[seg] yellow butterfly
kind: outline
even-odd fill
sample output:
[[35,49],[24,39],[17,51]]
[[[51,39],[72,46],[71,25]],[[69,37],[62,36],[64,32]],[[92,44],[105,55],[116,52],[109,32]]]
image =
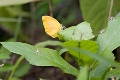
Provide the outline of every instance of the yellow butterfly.
[[43,26],[44,24],[45,31],[48,35],[54,38],[56,38],[58,36],[58,32],[60,32],[61,28],[61,24],[55,19],[53,17],[47,16],[42,16]]

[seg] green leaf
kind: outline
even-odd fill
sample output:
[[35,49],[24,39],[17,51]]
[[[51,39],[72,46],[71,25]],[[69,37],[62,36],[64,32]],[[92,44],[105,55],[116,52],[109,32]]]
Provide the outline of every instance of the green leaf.
[[81,69],[80,68],[79,76],[78,74],[77,80],[88,80],[88,66],[85,66]]
[[[94,35],[97,35],[101,29],[103,29],[107,26],[108,18],[110,4],[111,0],[79,0],[81,6],[80,7],[82,11],[82,13],[84,20],[90,23],[91,25],[91,27],[93,31]],[[114,0],[114,2],[112,3],[114,3],[112,11],[112,16],[116,15],[120,10],[119,6],[120,4],[120,0]]]
[[[108,67],[108,65],[111,65],[115,67],[119,67],[120,68],[120,64],[117,63],[110,59],[107,59],[106,57],[102,57],[102,56],[100,56],[99,54],[94,54],[94,53],[82,49],[78,49],[78,47],[74,47],[74,46],[67,46],[67,47],[69,50],[76,51],[76,52],[80,52],[81,54],[84,54],[87,55],[99,61],[100,62],[104,63],[104,64],[100,65],[101,67],[98,68],[97,69],[95,68],[96,69],[96,72],[93,70],[92,72],[93,74],[92,74],[93,76],[91,77],[91,71],[90,71],[90,80],[104,80],[104,79],[101,79],[101,77],[98,77],[100,73],[100,75],[102,74],[103,75],[103,72],[106,72],[106,69],[104,69],[104,67],[107,67],[107,69],[110,68],[110,66]],[[104,66],[104,65],[106,65]],[[103,70],[101,71],[101,70]],[[104,71],[102,72],[102,71]],[[104,70],[105,70],[105,71]]]
[[[96,53],[98,50],[98,46],[96,42],[88,40],[83,40],[79,43],[78,41],[70,41],[64,42],[64,45],[66,48],[70,46],[73,47],[78,47],[79,44],[80,46],[80,48],[86,50]],[[91,57],[84,54],[81,54],[80,52],[80,57],[81,61],[85,64],[83,65],[88,64],[86,65],[90,64],[89,65],[93,62],[93,58],[91,58]],[[75,50],[68,49],[71,55],[72,55],[77,58],[78,58],[78,52],[74,51]],[[82,63],[81,64],[82,66]]]
[[[114,65],[111,64],[112,62],[109,61],[110,64],[108,64],[108,62],[105,61],[100,61],[99,63],[98,61],[95,62],[94,63],[93,65],[95,65],[95,66],[98,65],[95,69],[90,72],[90,76],[89,77],[90,77],[90,80],[92,80],[95,79],[96,80],[97,79],[97,80],[101,80],[101,79],[104,80],[106,74],[109,70],[111,68],[111,65],[114,66]],[[114,60],[114,54],[110,52],[107,52],[111,54],[107,55],[107,57],[106,56],[102,56],[107,59],[109,58],[112,61]],[[99,64],[99,65],[98,65]],[[94,66],[93,67],[94,67]]]
[[83,16],[83,17],[85,20],[86,21],[90,23],[91,25],[91,29],[92,27],[93,32],[95,35],[98,34],[101,29],[105,28],[107,23],[108,17],[109,8],[110,4],[109,6],[110,2],[110,0],[90,0],[92,1],[84,0],[79,0],[80,3]]
[[[90,79],[91,80],[104,80],[104,78],[106,74],[106,72],[108,72],[111,66],[110,65],[112,64],[109,64],[105,61],[106,62],[102,61],[101,62],[95,69],[90,72],[90,77],[89,75]],[[110,61],[109,63],[111,63]]]
[[[120,36],[120,30],[119,32],[120,28],[120,22],[119,24],[120,20],[120,13],[117,14],[117,15],[113,20],[109,21],[108,25],[104,33],[100,34],[99,35],[97,39],[98,45],[99,45],[99,49],[98,54],[100,54],[100,55],[105,57],[106,58],[110,58],[108,59],[114,60],[114,56],[112,52],[112,51],[118,47],[119,45],[120,47],[120,39],[119,34]],[[94,76],[99,75],[96,77],[100,78],[104,76],[103,74],[104,74],[106,70],[111,66],[106,64],[107,63],[101,62],[98,66],[93,72],[94,72]],[[98,73],[100,67],[102,72],[100,73]]]
[[93,36],[92,31],[89,23],[85,22],[81,22],[83,23],[78,24],[75,29],[72,37],[73,40],[81,41],[82,40],[88,40],[94,38],[94,34]]
[[73,74],[71,75],[77,76],[78,72],[77,69],[72,66],[61,57],[60,56],[57,52],[57,51],[51,49],[45,48],[39,48],[39,49],[31,45],[25,43],[15,42],[1,42],[2,45],[11,52],[19,54],[25,57],[27,61],[31,62],[29,63],[37,66],[53,66],[58,67],[63,71],[66,73]]
[[1,6],[7,6],[14,5],[23,4],[34,1],[38,1],[36,0],[1,0],[0,5]]
[[1,67],[0,68],[0,72],[5,72],[11,70],[12,70],[13,66],[8,63],[6,63]]
[[97,39],[97,41],[99,45],[99,49],[98,53],[102,55],[109,55],[109,53],[106,54],[106,52],[110,52],[117,48],[119,45],[120,47],[120,40],[119,42],[120,38],[119,36],[120,34],[120,30],[119,32],[120,28],[120,22],[119,24],[120,20],[120,13],[118,13],[118,15],[111,21],[109,21],[108,25],[104,33],[100,34],[99,35]]
[[21,63],[15,71],[14,76],[19,77],[21,77],[28,73],[28,72],[30,68],[30,64],[27,63],[29,62],[23,62],[25,63]]
[[113,69],[109,71],[106,76],[106,80],[108,78],[111,78],[113,76],[120,79],[120,70],[118,69]]
[[77,26],[71,26],[71,27],[64,29],[66,30],[61,30],[59,33],[58,38],[61,40],[66,40],[64,41],[73,40],[72,37],[73,34],[76,27]]
[[2,47],[0,49],[0,60],[6,59],[10,59],[10,50],[9,52],[6,48]]
[[92,33],[92,31],[90,27],[90,24],[86,22],[81,22],[83,23],[79,23],[77,26],[73,26],[59,32],[59,37],[58,35],[59,39],[67,41],[74,40],[79,41],[84,40],[88,40],[93,38],[94,36]]

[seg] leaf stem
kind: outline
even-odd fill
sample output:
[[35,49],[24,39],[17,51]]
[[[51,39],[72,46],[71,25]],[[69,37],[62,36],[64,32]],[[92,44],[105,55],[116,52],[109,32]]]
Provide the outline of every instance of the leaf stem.
[[78,69],[80,69],[80,49],[79,51],[80,47],[80,42],[82,38],[82,34],[81,32],[80,40],[78,42],[78,51],[79,49],[78,56]]
[[48,0],[49,2],[49,3],[50,15],[51,16],[53,17],[53,13],[52,4],[52,0]]
[[34,40],[35,41],[34,39],[36,26],[37,26],[36,20],[35,16],[37,15],[35,15],[36,11],[35,3],[33,2],[31,2],[30,5],[31,14],[32,18],[31,16],[31,22],[30,35],[30,41],[32,44]]
[[80,47],[80,40],[78,43],[78,51],[79,49],[78,56],[78,69],[80,69],[80,49],[79,51]]
[[12,70],[8,79],[8,80],[12,80],[12,77],[16,69],[19,65],[20,63],[24,58],[23,56],[20,56],[16,63],[15,64]]
[[108,22],[111,16],[112,12],[112,11],[114,0],[111,0],[109,12],[108,19]]

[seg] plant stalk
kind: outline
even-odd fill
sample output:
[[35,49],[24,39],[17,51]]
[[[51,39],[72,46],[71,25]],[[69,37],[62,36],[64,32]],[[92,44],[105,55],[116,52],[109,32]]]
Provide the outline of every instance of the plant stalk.
[[80,47],[80,42],[82,38],[82,34],[81,32],[80,39],[78,42],[78,51],[79,49],[78,56],[78,69],[80,69],[80,49],[79,51]]
[[51,16],[53,17],[53,13],[52,4],[52,0],[47,0],[49,1],[49,5],[50,15]]
[[[78,69],[80,69],[80,50],[78,53]],[[80,48],[80,40],[78,43],[78,51]]]
[[12,80],[12,77],[16,69],[19,65],[20,63],[24,58],[23,56],[20,56],[16,63],[15,64],[11,72],[9,78],[8,76],[8,80]]
[[111,0],[109,12],[108,19],[108,22],[111,16],[112,12],[112,11],[114,0]]

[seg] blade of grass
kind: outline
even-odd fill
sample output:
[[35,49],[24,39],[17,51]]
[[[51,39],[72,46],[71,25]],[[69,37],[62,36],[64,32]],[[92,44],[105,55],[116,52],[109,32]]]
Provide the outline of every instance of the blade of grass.
[[23,16],[19,15],[18,21],[16,25],[16,29],[14,34],[14,38],[16,42],[17,40],[17,38],[20,31],[22,19],[22,17]]

